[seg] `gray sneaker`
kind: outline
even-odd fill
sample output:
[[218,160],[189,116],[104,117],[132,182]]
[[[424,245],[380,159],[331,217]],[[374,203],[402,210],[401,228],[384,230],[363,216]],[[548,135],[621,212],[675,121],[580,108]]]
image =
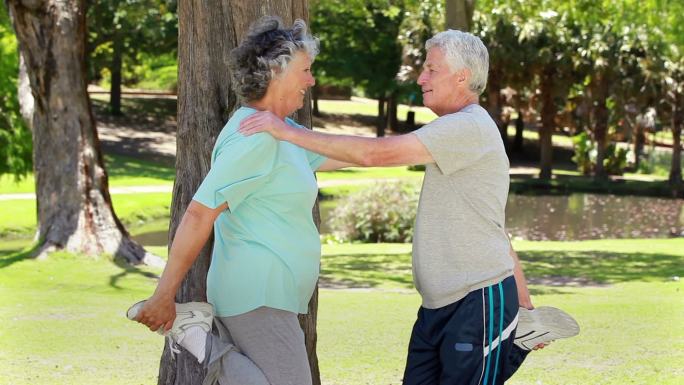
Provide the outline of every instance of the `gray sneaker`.
[[[206,335],[211,332],[214,314],[212,304],[201,302],[190,302],[181,304],[176,303],[176,316],[172,328],[165,334],[162,327],[156,332],[163,335],[164,333],[169,340],[169,346],[173,358],[179,351],[173,343],[183,346],[195,356],[200,364],[204,359],[204,355]],[[145,301],[140,301],[129,308],[127,312],[127,318],[133,320],[144,305]]]
[[517,346],[524,350],[531,350],[536,346],[543,343],[547,343],[557,339],[568,338],[579,334],[580,329],[578,323],[568,314],[559,309],[551,307],[539,307],[532,310],[523,308],[519,308],[519,319],[514,342]]
[[[176,302],[176,317],[172,327],[169,333],[180,337],[190,326],[198,326],[208,333],[211,329],[213,318],[213,308],[211,304],[202,302],[190,302],[180,304]],[[127,318],[133,320],[144,305],[147,300],[143,300],[131,306],[127,312]],[[164,334],[162,329],[156,331],[161,334]]]

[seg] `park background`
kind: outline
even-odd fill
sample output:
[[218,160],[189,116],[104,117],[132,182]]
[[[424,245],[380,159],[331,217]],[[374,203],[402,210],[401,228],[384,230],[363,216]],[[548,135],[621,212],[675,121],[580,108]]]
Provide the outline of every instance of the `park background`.
[[[684,375],[684,310],[679,277],[684,271],[684,204],[681,171],[681,134],[684,106],[684,2],[678,0],[566,1],[309,0],[300,11],[321,41],[321,52],[313,66],[318,83],[312,94],[310,126],[325,132],[373,136],[403,134],[435,118],[422,104],[415,80],[422,63],[424,40],[447,26],[469,30],[483,39],[490,52],[490,79],[482,101],[499,126],[511,163],[511,192],[507,208],[507,227],[527,275],[535,305],[559,306],[577,318],[582,334],[532,354],[510,384],[680,384]],[[7,1],[0,8],[0,324],[0,384],[125,384],[188,383],[198,375],[162,354],[163,339],[124,319],[128,305],[151,294],[161,267],[113,251],[46,245],[45,236],[35,237],[38,227],[52,225],[35,203],[71,201],[84,208],[67,168],[60,174],[59,159],[101,153],[113,210],[134,241],[162,259],[190,186],[173,187],[176,176],[193,168],[176,161],[198,149],[207,159],[213,142],[199,146],[176,137],[195,122],[179,106],[184,71],[179,66],[187,41],[178,40],[183,18],[176,0],[92,0],[82,12],[86,28],[75,32],[84,43],[85,65],[71,68],[83,72],[99,140],[73,153],[63,143],[44,141],[33,112],[23,111],[18,45],[8,9],[31,13],[30,2]],[[420,301],[411,280],[410,245],[417,193],[423,175],[420,168],[395,167],[348,170],[318,174],[323,253],[317,316],[317,354],[322,384],[400,384],[410,330]],[[244,19],[232,22],[246,26],[260,14],[288,8],[287,1],[234,1]],[[36,190],[35,166],[47,159],[58,167],[39,169],[51,182]],[[57,5],[76,8],[83,2],[36,1],[50,11],[34,13],[47,18]],[[33,77],[57,70],[29,62]],[[204,1],[206,8],[219,9],[224,1]],[[44,90],[33,95],[38,101],[53,96]]]

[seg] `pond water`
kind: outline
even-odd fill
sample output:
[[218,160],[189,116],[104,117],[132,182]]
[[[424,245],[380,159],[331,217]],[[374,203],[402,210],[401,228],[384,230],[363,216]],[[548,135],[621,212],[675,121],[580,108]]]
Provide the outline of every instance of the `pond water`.
[[[506,228],[514,239],[537,240],[580,240],[610,238],[663,238],[675,236],[684,236],[684,200],[633,196],[621,196],[577,193],[568,195],[509,195],[506,212]],[[324,224],[321,229],[323,233],[331,232],[327,222],[337,202],[329,201],[321,204],[321,214]]]
[[508,231],[514,238],[533,240],[578,240],[612,238],[662,238],[676,236],[684,236],[684,200],[646,197],[588,194],[573,194],[565,196],[532,196],[511,194],[508,200],[506,214],[506,223]]
[[[646,197],[590,194],[579,194],[544,196],[537,195],[531,196],[510,194],[508,200],[506,214],[506,225],[508,231],[514,239],[536,240],[580,240],[610,238],[665,238],[675,236],[684,236],[684,200]],[[168,220],[163,219],[146,225],[142,229],[130,229],[135,239],[145,245],[166,245]],[[321,213],[322,221],[321,232],[325,234],[331,231],[327,222],[339,201],[335,200],[321,201]]]

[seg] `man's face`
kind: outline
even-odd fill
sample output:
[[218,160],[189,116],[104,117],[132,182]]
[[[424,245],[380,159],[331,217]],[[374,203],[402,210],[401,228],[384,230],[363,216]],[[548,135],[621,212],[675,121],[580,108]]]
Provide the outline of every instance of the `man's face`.
[[458,101],[459,93],[463,91],[463,87],[465,83],[465,76],[464,71],[457,71],[453,73],[447,62],[444,54],[440,48],[433,47],[428,50],[426,60],[423,65],[423,69],[418,79],[418,83],[421,87],[423,96],[423,104],[434,112],[440,116],[453,112],[454,102]]

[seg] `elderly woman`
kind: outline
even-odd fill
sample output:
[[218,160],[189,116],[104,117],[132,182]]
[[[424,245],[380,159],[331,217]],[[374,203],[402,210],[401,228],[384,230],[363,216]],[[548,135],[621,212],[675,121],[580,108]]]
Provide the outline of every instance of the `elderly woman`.
[[[231,52],[230,66],[234,89],[244,104],[234,113],[217,138],[211,159],[211,168],[186,211],[171,246],[168,263],[152,297],[131,307],[128,317],[146,325],[152,330],[165,331],[172,341],[184,347],[209,368],[205,384],[311,384],[311,378],[303,334],[296,314],[306,312],[319,275],[320,241],[311,213],[317,194],[317,184],[312,171],[338,168],[348,164],[331,160],[286,142],[278,141],[266,133],[245,137],[237,131],[242,120],[258,111],[269,111],[291,127],[306,129],[287,117],[302,107],[307,89],[316,84],[310,70],[319,43],[308,34],[304,21],[296,20],[291,28],[285,28],[281,19],[266,16],[252,26],[245,40]],[[174,297],[181,282],[214,228],[215,241],[207,281],[208,303],[174,304]]]

